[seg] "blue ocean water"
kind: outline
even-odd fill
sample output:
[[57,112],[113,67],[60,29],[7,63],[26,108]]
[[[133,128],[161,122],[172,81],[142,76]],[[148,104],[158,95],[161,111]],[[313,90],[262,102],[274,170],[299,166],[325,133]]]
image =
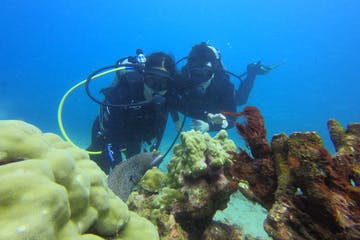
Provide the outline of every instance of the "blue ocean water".
[[[265,119],[269,140],[272,135],[282,132],[289,133],[296,131],[316,131],[323,137],[325,146],[334,153],[326,125],[328,119],[336,118],[344,125],[360,121],[360,75],[359,71],[360,29],[359,1],[353,0],[284,1],[280,0],[266,1],[222,0],[191,0],[176,1],[156,0],[122,1],[108,0],[68,1],[64,0],[54,1],[17,1],[3,0],[1,4],[0,29],[0,119],[22,119],[37,126],[44,131],[60,133],[57,123],[57,110],[60,99],[70,87],[85,79],[89,73],[103,66],[113,64],[118,58],[134,54],[135,49],[141,48],[147,53],[160,50],[171,53],[178,59],[187,55],[193,45],[202,41],[208,42],[220,50],[226,68],[236,73],[244,72],[248,63],[260,60],[265,64],[274,64],[286,60],[284,64],[267,75],[258,77],[247,104],[259,107]],[[66,101],[63,111],[65,128],[76,143],[84,147],[90,142],[90,130],[92,122],[98,111],[98,106],[90,101],[82,88],[75,91]],[[170,123],[161,149],[166,149],[174,134],[174,130]],[[241,140],[232,129],[230,136],[240,144]]]
[[[326,126],[327,119],[335,118],[345,125],[351,122],[360,121],[360,76],[359,69],[360,16],[356,13],[360,3],[354,0],[340,1],[294,1],[288,2],[276,0],[270,2],[225,0],[221,1],[167,1],[163,0],[147,1],[60,1],[52,2],[40,0],[34,2],[4,0],[2,4],[0,50],[1,57],[0,98],[0,119],[21,119],[37,125],[44,131],[59,132],[56,119],[58,103],[63,95],[70,87],[86,78],[89,73],[103,66],[113,64],[115,60],[123,56],[133,55],[136,48],[142,47],[146,53],[160,50],[172,53],[178,59],[187,55],[193,45],[205,40],[221,51],[225,66],[233,72],[242,73],[250,62],[260,60],[265,64],[273,64],[286,60],[285,64],[267,75],[258,77],[248,103],[258,107],[265,118],[269,137],[280,132],[290,133],[294,131],[318,131],[328,148],[333,152]],[[88,100],[83,90],[79,89],[68,98],[64,108],[64,124],[70,135],[81,145],[87,145],[92,118],[97,114],[97,106]]]

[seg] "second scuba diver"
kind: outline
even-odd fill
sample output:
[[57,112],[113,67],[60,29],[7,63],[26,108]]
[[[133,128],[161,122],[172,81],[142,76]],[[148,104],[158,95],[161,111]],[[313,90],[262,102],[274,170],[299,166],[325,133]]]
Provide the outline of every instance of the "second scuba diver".
[[256,75],[264,74],[272,68],[266,67],[259,62],[248,64],[245,79],[241,79],[240,87],[235,91],[234,85],[230,80],[230,74],[240,78],[239,76],[225,70],[218,50],[204,42],[203,42],[192,47],[186,62],[180,73],[176,78],[176,87],[178,92],[179,98],[177,110],[187,116],[193,118],[190,127],[196,130],[204,132],[211,131],[217,131],[223,129],[228,129],[234,126],[235,121],[235,117],[231,116],[224,116],[221,112],[236,112],[236,106],[245,104],[252,89]]

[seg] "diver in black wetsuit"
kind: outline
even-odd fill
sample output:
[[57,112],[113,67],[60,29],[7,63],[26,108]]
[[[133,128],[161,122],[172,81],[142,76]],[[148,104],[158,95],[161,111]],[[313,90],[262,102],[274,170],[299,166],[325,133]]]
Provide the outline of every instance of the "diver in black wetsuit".
[[[92,155],[91,159],[95,160],[98,164],[106,173],[117,164],[122,161],[122,151],[128,158],[144,150],[149,152],[153,149],[157,149],[161,141],[168,117],[169,109],[166,99],[168,92],[168,88],[176,71],[175,63],[172,57],[162,52],[157,52],[146,57],[142,55],[141,62],[137,62],[136,58],[125,58],[118,62],[118,64],[138,64],[138,67],[130,70],[122,71],[117,72],[116,77],[110,87],[102,90],[105,98],[105,103],[123,105],[120,107],[101,105],[99,115],[93,123],[92,134],[92,141],[88,150],[95,151],[102,151],[102,155]],[[145,142],[149,146],[148,149],[141,149]],[[142,104],[131,105],[135,103],[140,103]]]
[[256,63],[252,63],[247,66],[247,72],[244,80],[240,84],[239,89],[235,90],[232,82],[231,84],[229,72],[225,70],[221,60],[219,52],[213,47],[203,42],[194,46],[187,58],[187,62],[183,68],[180,74],[176,76],[176,82],[179,96],[179,100],[177,106],[177,110],[187,116],[194,118],[189,127],[203,132],[210,131],[216,131],[233,127],[235,122],[235,118],[231,116],[225,117],[221,112],[236,112],[236,106],[245,104],[248,98],[257,74],[264,74],[271,69],[260,64],[260,62]]

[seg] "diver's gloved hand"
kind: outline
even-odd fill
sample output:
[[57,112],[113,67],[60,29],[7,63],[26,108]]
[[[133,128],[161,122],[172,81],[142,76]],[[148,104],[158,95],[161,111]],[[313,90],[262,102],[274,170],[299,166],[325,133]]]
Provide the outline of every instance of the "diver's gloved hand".
[[223,114],[219,113],[215,114],[210,113],[206,116],[208,116],[208,122],[210,123],[217,124],[221,124],[221,126],[223,129],[227,127],[228,126],[228,122],[226,118]]
[[261,64],[261,61],[257,61],[259,62],[253,63],[248,64],[247,69],[247,74],[250,75],[263,75],[269,72],[272,69],[269,67],[267,67]]
[[190,124],[190,128],[194,130],[199,131],[203,133],[209,131],[209,124],[206,122],[201,120],[193,119]]

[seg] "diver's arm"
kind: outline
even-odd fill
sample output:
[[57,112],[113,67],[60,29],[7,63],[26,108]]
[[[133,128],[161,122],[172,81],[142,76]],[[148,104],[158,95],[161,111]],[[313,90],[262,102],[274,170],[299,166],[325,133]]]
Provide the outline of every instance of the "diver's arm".
[[273,69],[284,63],[282,63],[272,66],[266,66],[261,64],[261,60],[257,62],[248,64],[247,69],[246,76],[245,80],[241,82],[239,88],[235,93],[235,99],[236,105],[242,105],[246,103],[247,103],[249,96],[254,84],[255,79],[257,75],[262,75],[266,74]]
[[246,77],[243,82],[242,81],[239,87],[235,93],[235,97],[236,105],[243,105],[247,103],[250,93],[253,87],[256,76],[256,74],[251,73],[250,75],[249,72],[246,76]]

